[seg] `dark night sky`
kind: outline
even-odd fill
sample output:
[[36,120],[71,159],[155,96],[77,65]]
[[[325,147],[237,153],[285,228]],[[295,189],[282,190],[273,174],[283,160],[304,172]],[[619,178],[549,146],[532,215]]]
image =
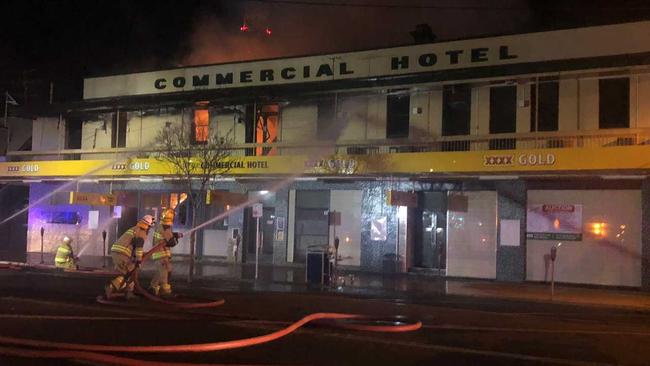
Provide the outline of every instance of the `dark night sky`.
[[[44,84],[55,79],[57,100],[79,95],[82,77],[88,76],[174,66],[374,48],[412,43],[409,33],[419,23],[429,23],[439,40],[645,19],[650,19],[650,2],[638,0],[576,0],[572,1],[528,0],[239,0],[204,1],[198,0],[158,1],[128,0],[100,1],[71,0],[67,1],[3,0],[0,5],[0,87],[11,91],[19,99],[39,99]],[[252,30],[247,33],[238,32],[244,18]],[[302,4],[314,2],[346,5],[333,6]],[[263,32],[266,27],[271,27],[273,34],[269,38]]]

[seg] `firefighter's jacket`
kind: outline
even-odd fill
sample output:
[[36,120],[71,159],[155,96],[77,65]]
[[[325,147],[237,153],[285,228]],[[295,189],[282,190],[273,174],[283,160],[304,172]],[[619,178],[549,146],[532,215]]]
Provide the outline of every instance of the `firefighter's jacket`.
[[122,254],[130,258],[134,257],[135,261],[142,261],[144,240],[136,235],[136,225],[126,231],[111,247],[111,252],[114,252]]
[[66,268],[74,264],[74,256],[73,251],[70,245],[66,243],[62,243],[57,249],[55,260],[55,267],[62,267]]
[[176,235],[172,231],[171,226],[164,227],[164,225],[160,224],[156,227],[153,238],[153,243],[154,247],[160,244],[163,244],[159,247],[153,252],[152,257],[153,260],[159,260],[165,258],[171,258],[171,252],[170,248],[174,246],[178,243]]

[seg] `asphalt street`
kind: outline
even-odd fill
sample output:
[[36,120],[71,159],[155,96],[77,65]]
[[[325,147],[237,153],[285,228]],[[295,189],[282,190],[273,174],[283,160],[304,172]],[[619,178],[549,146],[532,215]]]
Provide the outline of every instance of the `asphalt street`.
[[[417,331],[404,333],[380,333],[336,328],[325,324],[310,324],[277,341],[245,348],[199,353],[142,354],[118,352],[113,355],[148,361],[236,365],[511,365],[650,365],[650,312],[608,307],[580,306],[442,295],[420,296],[416,293],[305,290],[270,291],[237,281],[199,281],[191,285],[178,283],[176,289],[180,296],[175,301],[205,301],[222,297],[226,301],[223,306],[206,309],[182,310],[139,297],[119,305],[98,304],[95,299],[102,291],[106,276],[5,270],[0,271],[0,336],[75,343],[117,345],[160,345],[205,343],[260,336],[282,328],[312,312],[333,312],[362,314],[380,318],[397,315],[422,321],[423,327]],[[58,365],[103,364],[84,360],[10,357],[0,351],[0,365]]]

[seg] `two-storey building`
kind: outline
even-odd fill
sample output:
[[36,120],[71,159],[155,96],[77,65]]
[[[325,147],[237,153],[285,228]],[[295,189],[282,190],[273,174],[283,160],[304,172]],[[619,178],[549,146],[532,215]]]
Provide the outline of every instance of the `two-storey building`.
[[[176,207],[178,228],[192,228],[185,197],[169,168],[154,158],[154,138],[160,130],[177,124],[189,130],[197,144],[212,132],[233,137],[232,156],[242,162],[215,182],[215,189],[262,200],[262,261],[275,264],[304,263],[308,246],[331,243],[336,235],[340,238],[341,266],[374,271],[388,270],[387,260],[400,256],[399,271],[430,271],[448,276],[517,281],[543,281],[549,279],[550,247],[559,245],[555,279],[562,282],[650,288],[650,279],[650,95],[650,21],[443,42],[345,53],[200,66],[86,78],[83,102],[52,109],[52,114],[33,120],[32,152],[9,152],[9,162],[0,164],[0,180],[30,185],[27,252],[41,251],[41,228],[45,228],[44,251],[52,251],[61,235],[74,235],[77,253],[98,256],[103,252],[101,232],[106,230],[110,241],[142,214],[158,215],[164,207]],[[235,230],[243,234],[242,261],[253,260],[255,223],[250,207],[201,229],[196,251],[203,257],[229,257],[228,240]],[[70,192],[113,194],[116,202],[62,199]],[[208,207],[208,217],[232,209],[229,195],[217,194]],[[189,253],[188,243],[173,248],[180,255]]]

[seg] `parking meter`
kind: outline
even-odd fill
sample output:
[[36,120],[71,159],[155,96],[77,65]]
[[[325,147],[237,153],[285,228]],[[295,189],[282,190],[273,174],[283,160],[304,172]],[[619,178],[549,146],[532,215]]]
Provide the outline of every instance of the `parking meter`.
[[334,246],[337,251],[338,251],[339,246],[340,242],[340,241],[338,237],[335,237],[334,242]]
[[[104,259],[106,255],[106,242],[107,234],[106,230],[104,230],[102,231],[103,247],[103,251],[102,258]],[[105,267],[105,260],[103,260],[102,263],[102,267]]]
[[40,263],[43,264],[44,264],[44,234],[45,230],[44,227],[41,227],[40,231],[41,239],[41,258]]
[[550,251],[551,265],[551,300],[553,300],[554,296],[554,276],[555,266],[554,264],[557,257],[557,248],[563,243],[558,243],[558,245],[556,245],[552,246]]

